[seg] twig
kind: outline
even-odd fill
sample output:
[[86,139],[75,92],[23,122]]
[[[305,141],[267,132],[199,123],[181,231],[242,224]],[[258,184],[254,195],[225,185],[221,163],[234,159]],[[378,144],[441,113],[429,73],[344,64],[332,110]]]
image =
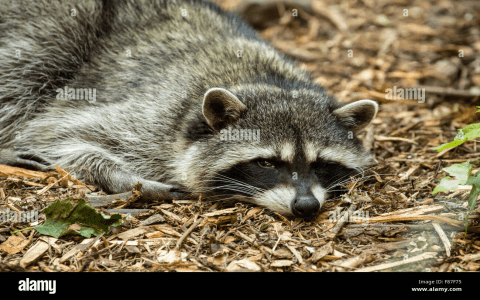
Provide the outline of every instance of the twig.
[[375,139],[378,141],[395,141],[411,143],[417,145],[418,145],[418,143],[410,139],[395,137],[389,137],[379,136],[375,136]]
[[37,191],[37,195],[41,195],[43,194],[53,187],[53,186],[69,176],[71,175],[69,174],[68,174],[64,176],[60,179],[56,181],[51,183],[44,188],[38,192]]
[[[113,244],[108,247],[102,249],[90,254],[88,254],[79,258],[78,261],[83,260],[87,258],[99,255],[104,253],[116,246],[118,244]],[[125,243],[126,245],[126,242]]]
[[389,134],[391,136],[395,135],[396,134],[405,132],[413,128],[422,123],[423,123],[423,120],[421,120],[409,125],[396,130]]
[[451,244],[444,232],[442,228],[439,224],[438,222],[432,222],[433,227],[434,227],[438,234],[441,240],[445,247],[447,256],[450,257],[451,253],[450,255]]
[[405,260],[399,261],[393,263],[389,263],[365,268],[355,270],[354,272],[370,272],[382,270],[398,266],[428,259],[435,258],[437,254],[436,252],[427,252],[422,254]]
[[[410,231],[431,231],[436,230],[428,224],[424,225],[407,225],[409,224],[401,225],[395,225],[375,224],[371,224],[365,223],[363,224],[350,224],[344,227],[344,231],[353,230],[357,228],[365,228],[367,227],[373,229],[381,229],[386,227],[394,229],[406,228]],[[442,229],[449,231],[454,231],[461,232],[465,230],[460,227],[458,227],[447,224],[443,224]],[[468,226],[468,233],[480,233],[480,228],[476,227]]]
[[191,225],[188,229],[180,238],[177,242],[175,249],[178,250],[180,250],[181,245],[187,236],[203,221],[203,218],[199,218],[196,222]]
[[445,95],[450,96],[462,97],[471,98],[480,96],[480,93],[473,93],[467,90],[458,90],[451,88],[447,88],[435,86],[416,86],[416,88],[426,89],[425,90],[426,93]]
[[268,253],[273,256],[280,256],[272,250],[265,246],[263,246],[259,244],[253,239],[251,238],[239,231],[236,231],[236,234],[243,239],[252,244],[261,250],[262,250]]
[[357,204],[352,204],[349,208],[339,219],[336,225],[335,226],[331,231],[327,233],[327,237],[331,239],[335,237],[338,233],[342,227],[348,220],[348,219],[356,209],[357,208]]

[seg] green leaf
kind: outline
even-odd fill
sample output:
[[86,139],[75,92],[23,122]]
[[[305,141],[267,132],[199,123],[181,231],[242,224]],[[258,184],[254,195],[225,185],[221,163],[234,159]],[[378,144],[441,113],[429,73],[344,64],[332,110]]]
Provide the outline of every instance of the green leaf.
[[432,192],[433,195],[437,194],[438,192],[445,191],[455,190],[458,186],[460,184],[459,180],[454,180],[450,177],[446,176],[448,177],[443,178],[437,186]]
[[465,235],[467,232],[469,216],[471,212],[474,208],[475,207],[477,198],[480,193],[480,172],[477,172],[474,177],[469,178],[467,182],[468,185],[472,185],[472,189],[470,192],[468,202],[468,210],[467,215],[465,219]]
[[462,144],[466,139],[462,141],[454,141],[444,144],[441,145],[433,148],[433,150],[438,150],[436,151],[440,152],[446,149],[451,148],[457,147],[457,146]]
[[476,204],[476,202],[477,198],[480,193],[480,171],[478,171],[475,175],[474,177],[469,178],[467,182],[465,183],[468,185],[472,185],[472,190],[470,191],[468,203],[469,210],[473,210]]
[[442,169],[447,172],[451,175],[456,177],[459,181],[459,184],[465,184],[467,181],[471,173],[472,169],[472,165],[468,162],[465,162],[461,164],[453,164],[452,166],[445,168]]
[[480,137],[480,123],[475,123],[477,124],[471,124],[462,129],[459,129],[457,134],[452,142],[445,144],[443,144],[437,147],[433,148],[433,149],[438,151],[439,152],[440,152],[448,148],[453,148],[465,142],[465,141],[474,139],[478,137]]
[[[470,140],[480,137],[480,123],[474,123],[476,124],[471,124],[462,129],[464,135],[467,140]],[[458,137],[458,134],[457,135]]]
[[83,199],[79,199],[77,203],[70,201],[74,198],[70,197],[62,201],[58,200],[43,210],[42,212],[46,214],[46,220],[44,224],[36,227],[35,228],[39,233],[57,238],[64,235],[74,233],[80,234],[86,238],[90,238],[92,234],[97,236],[103,232],[107,234],[111,226],[115,227],[122,224],[122,218],[120,214],[114,214],[110,216],[104,216],[103,214],[99,213],[85,201]]

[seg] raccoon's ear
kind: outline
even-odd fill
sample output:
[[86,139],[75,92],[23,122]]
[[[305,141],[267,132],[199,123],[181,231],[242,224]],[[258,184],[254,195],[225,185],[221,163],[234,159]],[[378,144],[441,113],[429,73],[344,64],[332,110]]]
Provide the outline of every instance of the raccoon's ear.
[[360,100],[349,104],[335,110],[333,113],[339,117],[342,122],[351,128],[354,133],[357,133],[370,124],[375,117],[378,111],[378,104],[371,100]]
[[247,107],[237,97],[227,90],[222,88],[211,88],[204,94],[203,109],[203,115],[211,128],[218,131],[232,123],[239,118],[242,112],[246,111]]

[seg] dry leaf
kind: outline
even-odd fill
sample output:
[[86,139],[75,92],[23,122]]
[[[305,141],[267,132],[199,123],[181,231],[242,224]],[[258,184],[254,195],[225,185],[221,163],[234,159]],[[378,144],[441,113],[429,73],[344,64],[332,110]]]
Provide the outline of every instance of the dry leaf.
[[258,272],[262,270],[261,269],[255,262],[245,259],[244,260],[234,261],[231,262],[228,266],[226,270],[229,272],[233,272],[246,271]]
[[0,245],[0,249],[10,254],[15,254],[22,251],[29,243],[29,239],[24,239],[18,236],[10,236],[5,242]]

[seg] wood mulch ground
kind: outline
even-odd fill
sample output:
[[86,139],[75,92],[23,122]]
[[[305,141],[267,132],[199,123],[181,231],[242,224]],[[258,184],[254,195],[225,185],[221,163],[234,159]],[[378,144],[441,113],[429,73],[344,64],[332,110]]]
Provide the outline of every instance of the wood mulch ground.
[[[438,153],[431,148],[453,140],[457,129],[479,122],[476,106],[480,104],[480,2],[470,1],[399,0],[335,1],[276,1],[273,5],[266,1],[218,1],[224,8],[242,14],[259,32],[260,36],[284,53],[299,60],[299,64],[311,72],[316,82],[324,86],[342,102],[364,99],[377,100],[382,106],[373,124],[360,134],[366,148],[374,152],[379,164],[343,187],[348,192],[327,203],[315,220],[290,219],[250,204],[225,202],[206,202],[199,198],[171,202],[143,203],[130,193],[104,198],[95,186],[84,186],[63,172],[46,173],[0,166],[0,215],[7,212],[40,211],[55,200],[72,196],[89,199],[91,204],[106,214],[113,212],[123,213],[124,224],[97,238],[86,239],[78,235],[63,236],[58,239],[42,235],[33,229],[10,233],[44,223],[46,215],[39,213],[37,222],[0,222],[0,271],[86,272],[91,271],[258,271],[293,272],[348,271],[418,271],[447,272],[478,271],[480,267],[480,205],[469,219],[468,233],[463,229],[469,186],[462,186],[453,192],[430,193],[446,174],[442,169],[454,163],[470,161],[478,171],[480,153],[474,140],[450,150]],[[421,92],[413,99],[386,99],[388,89],[419,88]]]

